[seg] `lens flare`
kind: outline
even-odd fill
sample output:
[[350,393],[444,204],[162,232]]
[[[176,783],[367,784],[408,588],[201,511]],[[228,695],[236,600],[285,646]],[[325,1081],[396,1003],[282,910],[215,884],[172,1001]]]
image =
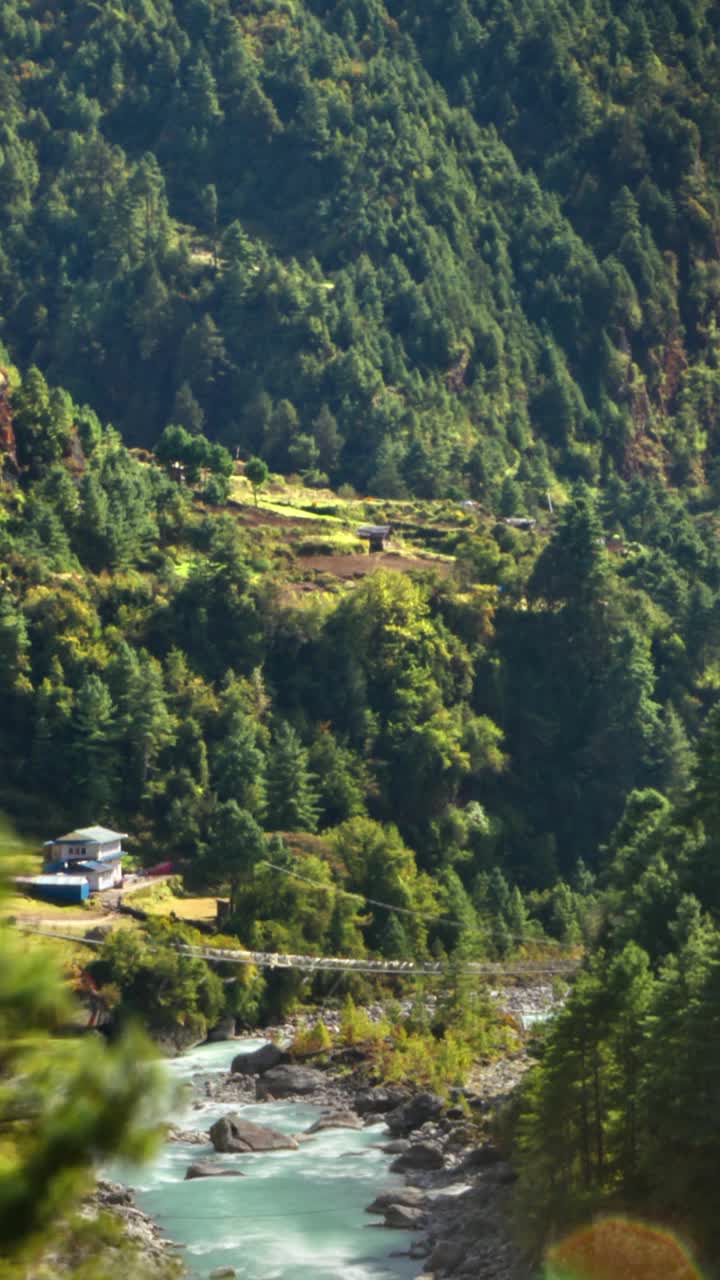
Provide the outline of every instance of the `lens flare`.
[[546,1258],[545,1280],[702,1280],[701,1272],[693,1262],[686,1248],[672,1234],[649,1225],[621,1218],[609,1218],[577,1231],[549,1251]]

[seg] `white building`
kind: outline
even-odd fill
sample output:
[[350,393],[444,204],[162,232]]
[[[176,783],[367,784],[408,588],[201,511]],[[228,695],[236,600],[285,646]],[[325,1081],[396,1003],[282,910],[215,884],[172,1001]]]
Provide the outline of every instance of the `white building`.
[[119,858],[111,858],[100,861],[85,861],[73,863],[73,869],[85,877],[89,885],[90,892],[100,892],[120,886],[122,882],[122,866]]
[[97,861],[123,856],[122,840],[127,838],[127,833],[120,833],[101,826],[92,826],[85,828],[79,828],[45,843],[46,860],[52,862],[64,862],[80,859]]
[[79,873],[86,878],[91,892],[99,892],[119,886],[122,882],[122,860],[124,853],[122,842],[128,835],[100,826],[92,826],[85,828],[79,828],[45,843],[46,860],[44,869],[46,873]]

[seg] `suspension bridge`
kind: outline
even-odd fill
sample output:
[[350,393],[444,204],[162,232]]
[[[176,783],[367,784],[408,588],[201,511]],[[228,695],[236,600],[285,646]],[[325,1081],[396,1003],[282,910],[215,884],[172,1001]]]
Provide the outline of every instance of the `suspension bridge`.
[[[325,972],[348,972],[381,975],[438,977],[447,974],[449,965],[437,961],[397,960],[308,955],[257,951],[175,943],[167,945],[181,954],[220,964],[249,965],[265,970],[284,969],[298,970],[310,974]],[[468,975],[491,978],[509,975],[525,978],[566,975],[573,972],[579,964],[578,956],[566,956],[548,961],[468,962],[460,967],[453,965],[454,969]],[[21,932],[98,947],[103,945],[104,940],[47,928],[16,925]]]

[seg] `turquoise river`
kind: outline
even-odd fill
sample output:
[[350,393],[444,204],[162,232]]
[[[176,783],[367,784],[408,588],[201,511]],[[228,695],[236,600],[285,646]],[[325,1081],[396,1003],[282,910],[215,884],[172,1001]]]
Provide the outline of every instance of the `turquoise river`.
[[[360,1130],[325,1130],[295,1151],[241,1156],[215,1156],[211,1146],[167,1143],[153,1162],[141,1168],[109,1171],[134,1189],[138,1205],[158,1222],[166,1235],[182,1246],[182,1257],[191,1276],[206,1280],[215,1269],[233,1267],[240,1280],[405,1280],[418,1275],[418,1263],[396,1255],[407,1249],[413,1237],[407,1232],[382,1229],[363,1209],[379,1191],[404,1181],[389,1172],[390,1158],[376,1147],[388,1133],[382,1124]],[[180,1127],[207,1130],[216,1117],[235,1109],[250,1119],[289,1132],[302,1132],[320,1115],[319,1109],[309,1105],[270,1103],[243,1106],[203,1102],[202,1077],[226,1072],[240,1045],[228,1042],[202,1046],[169,1063],[169,1070],[178,1082],[195,1083],[194,1095],[175,1107],[168,1120]],[[188,1164],[210,1156],[223,1164],[242,1168],[245,1178],[183,1180]],[[262,1041],[243,1041],[242,1050],[256,1048]]]

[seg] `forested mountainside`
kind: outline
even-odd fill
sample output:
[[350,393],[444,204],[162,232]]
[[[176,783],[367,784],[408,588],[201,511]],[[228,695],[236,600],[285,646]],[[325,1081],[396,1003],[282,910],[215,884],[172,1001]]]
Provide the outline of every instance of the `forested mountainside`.
[[[720,905],[718,873],[720,742],[719,359],[720,133],[718,7],[695,0],[655,4],[475,1],[338,4],[147,0],[46,5],[6,0],[0,15],[0,805],[37,841],[77,822],[108,821],[131,831],[138,860],[174,859],[190,887],[227,895],[229,944],[358,956],[447,957],[457,985],[464,958],[588,953],[567,1007],[550,1028],[512,1118],[521,1227],[532,1249],[600,1209],[648,1212],[692,1237],[712,1275],[720,1252],[710,1187],[720,1151],[714,1118]],[[161,947],[185,926],[156,925],[105,944],[96,973],[124,1011],[202,1031],[223,1012],[277,1012],[298,994],[292,979],[224,986],[204,964]],[[463,1055],[500,1042],[486,1009],[469,1029],[461,996],[413,1050],[455,1084]],[[357,532],[365,523],[393,526],[390,550],[370,557]]]
[[713,478],[719,396],[717,337],[720,125],[717,8],[700,0],[657,3],[464,0],[449,4],[250,2],[234,8],[223,0],[150,0],[42,5],[7,0],[0,15],[1,78],[0,265],[6,338],[22,365],[33,364],[122,430],[127,442],[151,445],[170,421],[266,457],[274,468],[324,474],[385,496],[446,494],[450,485],[512,510],[536,507],[554,479],[649,475],[687,486]]
[[[326,831],[350,822],[392,824],[424,873],[463,879],[467,890],[496,866],[524,891],[545,891],[596,866],[632,788],[654,786],[673,796],[689,781],[694,743],[720,681],[720,555],[713,511],[690,511],[667,487],[638,480],[599,497],[581,483],[546,524],[516,529],[478,505],[468,510],[456,502],[364,500],[275,481],[256,507],[249,482],[222,447],[185,435],[199,458],[178,483],[170,431],[162,437],[164,464],[127,450],[115,432],[32,369],[23,378],[6,362],[9,379],[1,407],[17,453],[7,453],[0,505],[3,782],[11,813],[30,815],[38,792],[70,823],[92,812],[131,826],[147,852],[196,859],[210,842],[225,843],[224,806],[233,805],[269,831]],[[395,555],[368,555],[356,532],[368,518],[392,523]]]
[[[578,484],[552,522],[518,530],[480,507],[420,500],[367,501],[273,479],[258,493],[222,450],[195,435],[196,460],[179,482],[167,432],[159,461],[125,447],[117,433],[32,369],[22,378],[3,352],[4,479],[0,488],[0,803],[39,838],[72,823],[102,818],[132,831],[134,854],[150,862],[169,854],[192,887],[228,894],[225,944],[394,958],[448,956],[452,979],[431,1040],[409,1036],[412,1068],[455,1083],[472,1054],[502,1043],[483,1005],[471,1005],[453,967],[468,957],[553,956],[553,947],[588,948],[589,959],[519,1101],[514,1126],[522,1233],[532,1248],[599,1208],[636,1209],[683,1228],[712,1262],[718,1251],[710,1176],[719,1148],[710,1118],[716,1069],[718,889],[718,554],[713,513],[689,511],[664,485],[618,482],[606,498]],[[199,960],[185,960],[162,944],[193,935],[157,924],[142,937],[122,929],[107,942],[93,971],[97,982],[155,1029],[199,1034],[226,1009],[249,1018],[295,999],[299,983],[284,977],[227,987]],[[358,553],[357,527],[367,518],[393,522],[394,555]],[[628,532],[605,536],[609,502]]]

